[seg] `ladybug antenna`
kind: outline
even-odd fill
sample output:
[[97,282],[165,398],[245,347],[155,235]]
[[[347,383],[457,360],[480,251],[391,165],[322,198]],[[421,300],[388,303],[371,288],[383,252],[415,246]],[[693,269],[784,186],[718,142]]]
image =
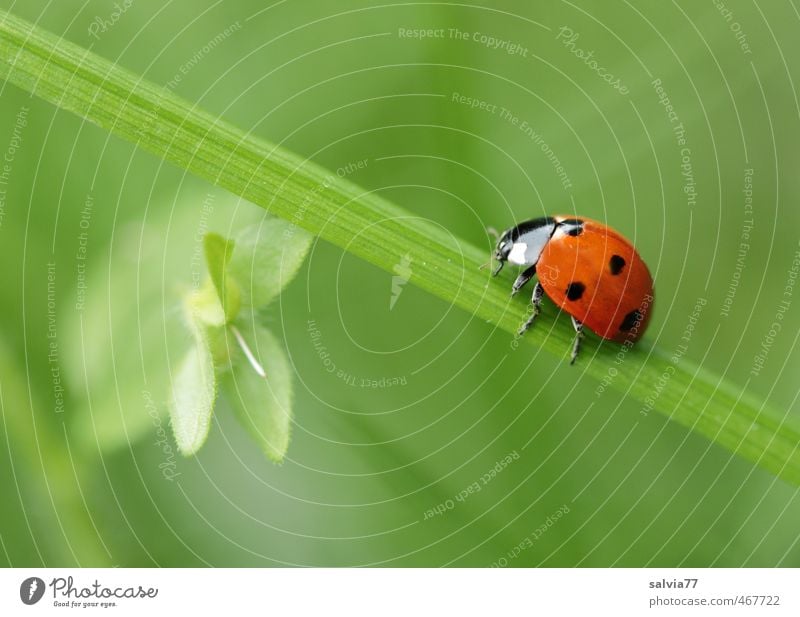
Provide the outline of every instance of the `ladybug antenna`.
[[[497,276],[503,268],[504,264],[501,260],[497,266],[492,272],[492,276]],[[492,259],[490,258],[489,262],[483,264],[479,266],[479,270],[482,270],[488,266],[492,265]]]
[[490,226],[486,228],[487,233],[495,239],[496,241],[499,240],[500,236],[499,232],[495,228]]

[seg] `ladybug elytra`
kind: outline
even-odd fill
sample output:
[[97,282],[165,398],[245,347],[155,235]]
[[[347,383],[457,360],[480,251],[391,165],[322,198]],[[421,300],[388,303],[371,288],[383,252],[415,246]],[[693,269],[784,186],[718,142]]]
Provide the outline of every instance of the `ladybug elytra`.
[[513,296],[536,275],[538,279],[532,293],[532,314],[519,330],[520,335],[532,326],[540,310],[540,305],[544,294],[571,316],[576,335],[571,357],[572,364],[578,356],[584,325],[602,338],[618,342],[637,341],[646,331],[653,303],[653,280],[646,265],[630,242],[616,231],[597,221],[567,216],[547,216],[525,221],[507,230],[499,237],[494,255],[499,264],[492,274],[498,275],[506,262],[525,268],[512,285]]

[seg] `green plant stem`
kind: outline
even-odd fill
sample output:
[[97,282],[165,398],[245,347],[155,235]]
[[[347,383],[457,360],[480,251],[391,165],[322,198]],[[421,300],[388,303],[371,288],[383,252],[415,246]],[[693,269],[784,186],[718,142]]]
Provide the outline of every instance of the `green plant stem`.
[[[488,258],[485,250],[466,244],[381,198],[296,155],[235,128],[169,92],[80,47],[60,39],[8,13],[0,12],[0,77],[133,143],[208,181],[212,182],[389,272],[408,253],[415,259],[410,282],[513,335],[525,318],[526,304],[522,299],[510,300],[508,281],[495,281],[477,267]],[[638,345],[619,366],[613,363],[619,346],[599,343],[593,336],[586,341],[582,361],[587,373],[601,380],[613,365],[618,372],[611,384],[645,409],[647,399],[655,396],[653,409],[796,485],[800,485],[800,430],[787,424],[782,417],[715,376],[685,360],[672,364],[668,353]],[[533,328],[524,339],[565,359],[574,333],[564,318],[555,329]],[[544,319],[555,312],[546,309]]]

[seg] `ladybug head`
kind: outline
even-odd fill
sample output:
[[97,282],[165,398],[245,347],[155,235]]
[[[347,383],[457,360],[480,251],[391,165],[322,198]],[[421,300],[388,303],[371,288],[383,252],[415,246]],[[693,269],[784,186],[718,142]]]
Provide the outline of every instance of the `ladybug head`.
[[559,223],[552,217],[540,217],[519,223],[502,234],[498,234],[496,247],[493,256],[499,263],[493,274],[498,274],[506,262],[525,267],[535,266],[542,252],[554,233]]
[[493,257],[499,264],[493,272],[493,276],[497,276],[502,269],[514,245],[514,241],[512,237],[512,230],[509,230],[499,236]]

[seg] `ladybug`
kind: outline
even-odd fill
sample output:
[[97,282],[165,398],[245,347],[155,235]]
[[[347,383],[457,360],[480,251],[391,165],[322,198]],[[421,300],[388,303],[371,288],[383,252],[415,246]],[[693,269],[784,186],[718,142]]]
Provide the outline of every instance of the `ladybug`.
[[595,220],[565,216],[546,216],[522,222],[499,235],[494,255],[499,264],[492,274],[497,277],[506,262],[525,268],[512,285],[512,297],[536,275],[538,280],[532,291],[532,314],[519,330],[520,336],[531,327],[540,311],[540,305],[544,294],[571,316],[576,335],[571,356],[573,365],[579,353],[584,325],[604,339],[633,343],[643,335],[647,327],[654,299],[653,280],[646,265],[630,242],[616,231]]

